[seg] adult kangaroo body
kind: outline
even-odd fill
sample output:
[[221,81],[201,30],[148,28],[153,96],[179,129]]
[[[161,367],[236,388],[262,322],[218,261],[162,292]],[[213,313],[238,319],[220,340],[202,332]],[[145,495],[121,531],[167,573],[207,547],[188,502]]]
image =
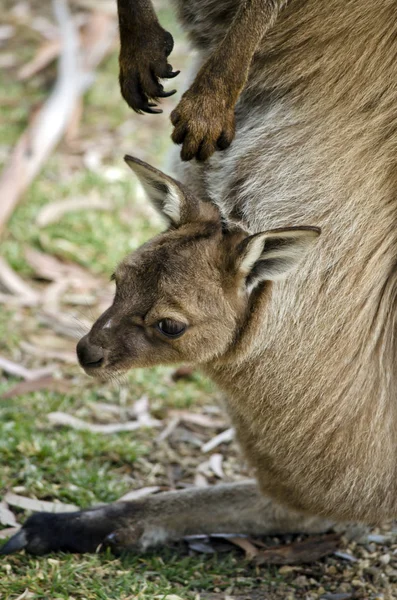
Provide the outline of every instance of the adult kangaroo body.
[[[229,392],[231,410],[239,432],[239,438],[256,471],[263,490],[291,506],[340,519],[372,520],[397,514],[397,372],[396,339],[397,178],[396,161],[397,137],[397,2],[386,0],[376,4],[363,0],[319,2],[315,0],[290,1],[267,36],[261,42],[252,61],[248,82],[236,107],[236,137],[227,152],[215,154],[207,163],[178,166],[183,181],[211,198],[227,216],[243,223],[251,232],[306,222],[320,226],[323,232],[315,253],[296,276],[274,286],[272,297],[246,355],[210,374]],[[180,0],[180,11],[199,51],[220,40],[227,25],[225,3],[210,1],[199,3]],[[250,385],[261,393],[261,402],[239,387],[239,371],[250,371]],[[252,354],[262,357],[263,371],[249,365]]]
[[[228,394],[230,412],[244,453],[253,467],[261,493],[253,483],[161,494],[139,502],[121,503],[68,515],[34,515],[4,551],[25,547],[36,553],[51,549],[92,550],[108,535],[108,543],[139,548],[192,533],[238,530],[242,532],[317,531],[327,526],[320,519],[374,521],[397,516],[397,372],[396,339],[397,177],[397,36],[396,1],[340,0],[290,0],[255,50],[247,81],[236,106],[236,135],[231,147],[203,162],[176,163],[176,169],[185,186],[134,159],[127,159],[156,204],[172,223],[171,230],[122,263],[116,274],[119,292],[112,307],[100,318],[79,345],[79,361],[90,374],[178,360],[196,361]],[[168,350],[146,353],[143,358],[132,344],[126,314],[149,300],[146,265],[158,265],[152,290],[166,290],[184,306],[194,305],[201,316],[200,327],[192,327]],[[223,37],[240,2],[178,0],[178,10],[196,48],[200,67]],[[304,224],[323,229],[315,250],[307,254],[298,271],[284,280],[277,274],[308,233],[302,229],[292,245],[290,227]],[[244,273],[245,289],[220,275],[226,257],[236,255],[235,272]],[[244,231],[254,234],[283,227],[283,233],[267,232],[264,250],[256,242],[262,236],[244,238]],[[201,344],[192,336],[214,316]],[[196,298],[203,289],[207,308]],[[169,243],[173,251],[164,255]],[[238,233],[229,225],[235,221]]]

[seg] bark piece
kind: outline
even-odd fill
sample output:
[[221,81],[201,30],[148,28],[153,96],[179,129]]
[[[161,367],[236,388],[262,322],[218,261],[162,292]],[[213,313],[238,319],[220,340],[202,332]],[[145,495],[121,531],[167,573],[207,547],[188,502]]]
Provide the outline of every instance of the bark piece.
[[257,564],[268,564],[283,565],[312,563],[328,555],[332,554],[338,549],[340,542],[340,536],[337,534],[329,534],[324,536],[318,536],[310,537],[304,541],[296,542],[290,544],[277,546],[261,551],[256,558]]
[[42,377],[38,379],[24,381],[19,383],[15,386],[3,393],[0,397],[3,401],[4,400],[35,392],[44,390],[65,393],[69,391],[72,385],[71,381],[64,379],[56,379],[50,375],[46,377]]
[[37,512],[43,511],[47,512],[58,513],[70,512],[78,510],[77,506],[70,504],[52,502],[29,498],[27,497],[18,495],[8,491],[3,500],[5,502],[11,506],[15,506],[22,509]]

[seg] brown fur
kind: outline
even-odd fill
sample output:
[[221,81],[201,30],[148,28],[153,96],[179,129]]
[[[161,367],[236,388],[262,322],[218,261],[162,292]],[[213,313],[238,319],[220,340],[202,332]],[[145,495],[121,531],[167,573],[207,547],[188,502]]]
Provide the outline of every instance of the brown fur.
[[[280,10],[287,0],[243,0],[236,6],[231,3],[223,7],[221,1],[221,15],[229,27],[224,37],[212,52],[198,73],[191,87],[183,96],[178,106],[171,114],[171,121],[175,127],[172,138],[175,143],[182,144],[181,159],[187,161],[195,157],[199,160],[205,161],[218,149],[226,149],[232,142],[235,132],[235,105],[246,82],[252,57],[260,40],[273,25]],[[130,106],[139,112],[159,112],[150,102],[166,95],[157,79],[176,75],[167,63],[167,58],[172,49],[171,36],[160,27],[150,0],[118,0],[121,48],[120,53],[120,81],[122,94]],[[189,13],[189,2],[179,2],[179,9],[182,15],[186,12],[186,20],[195,19],[193,12]]]
[[[260,44],[252,60],[249,78],[237,104],[235,141],[225,153],[217,153],[204,164],[176,164],[185,188],[147,168],[155,182],[152,194],[176,185],[192,209],[180,211],[184,221],[160,238],[175,249],[166,258],[174,273],[154,296],[163,300],[168,291],[184,300],[178,307],[178,319],[183,319],[190,306],[204,311],[205,344],[201,345],[198,328],[162,345],[164,360],[176,352],[190,360],[195,351],[202,368],[228,393],[230,413],[243,449],[251,464],[262,492],[275,500],[274,505],[249,484],[226,489],[182,492],[146,500],[145,516],[137,519],[143,529],[143,545],[187,533],[212,531],[221,515],[219,527],[231,530],[267,532],[284,528],[310,530],[324,526],[316,519],[308,523],[309,515],[374,522],[397,515],[397,348],[396,344],[397,274],[396,131],[397,29],[395,0],[374,3],[367,0],[291,0]],[[237,294],[240,284],[225,258],[236,261],[237,246],[250,234],[307,223],[321,227],[322,235],[295,272],[283,281],[261,283],[246,296]],[[199,54],[197,69],[229,30],[231,20],[224,16],[237,10],[238,0],[178,0],[180,13]],[[135,255],[140,262],[147,250],[157,265],[158,239]],[[213,223],[210,237],[202,236],[203,221]],[[236,231],[221,224],[230,219],[238,221]],[[163,283],[168,274],[159,269],[153,277]],[[171,221],[176,207],[163,207]],[[100,356],[94,346],[88,343],[93,359]],[[194,295],[203,289],[203,305]],[[193,243],[193,230],[202,237]]]

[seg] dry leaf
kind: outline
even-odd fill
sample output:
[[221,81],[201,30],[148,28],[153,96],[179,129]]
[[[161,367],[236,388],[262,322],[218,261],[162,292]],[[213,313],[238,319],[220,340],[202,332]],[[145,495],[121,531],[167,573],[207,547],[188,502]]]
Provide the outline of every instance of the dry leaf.
[[109,211],[113,209],[112,204],[108,201],[93,197],[93,198],[82,197],[80,198],[72,198],[53,202],[43,207],[36,218],[36,224],[41,227],[44,227],[60,220],[66,213],[74,211],[99,210]]
[[5,525],[13,527],[17,527],[19,526],[17,522],[14,514],[8,507],[7,503],[3,500],[4,501],[0,501],[0,524]]
[[337,534],[329,534],[324,536],[310,537],[306,540],[285,545],[276,546],[259,552],[256,558],[257,564],[271,564],[284,565],[310,563],[314,562],[325,556],[332,554],[336,551],[340,543],[340,536]]
[[166,597],[164,597],[164,594],[156,596],[155,595],[155,600],[164,600],[164,598],[166,598],[166,600],[186,600],[181,597],[174,594],[166,594]]
[[216,453],[209,458],[209,465],[211,469],[217,477],[222,478],[224,477],[224,473],[222,468],[223,456],[222,454]]
[[69,504],[52,502],[29,498],[15,494],[8,491],[3,499],[3,501],[12,506],[15,506],[22,509],[37,512],[42,512],[40,511],[55,513],[59,513],[70,512],[78,510],[77,506]]
[[101,423],[110,423],[121,420],[122,416],[125,411],[119,406],[102,402],[89,402],[88,405],[95,419]]
[[35,598],[36,596],[36,594],[32,592],[31,593],[28,589],[24,589],[26,590],[19,596],[14,600],[30,600]]
[[244,550],[247,559],[251,560],[257,556],[260,552],[254,545],[253,543],[246,538],[242,537],[229,537],[228,535],[227,540],[230,542]]
[[207,487],[208,487],[209,484],[205,475],[199,472],[198,471],[195,475],[194,480],[194,485],[197,487],[202,487],[200,488]]
[[153,426],[161,426],[162,422],[154,419],[151,417],[149,409],[149,403],[148,396],[144,395],[134,403],[132,413],[137,419],[138,423],[140,427]]
[[56,379],[52,376],[48,376],[28,381],[24,381],[11,388],[2,394],[0,398],[4,400],[42,390],[52,391],[66,393],[70,390],[72,383],[70,380],[62,379]]
[[202,452],[206,453],[209,452],[218,446],[223,443],[230,443],[234,438],[235,433],[233,428],[229,428],[213,438],[208,442],[202,446]]
[[168,422],[168,423],[165,429],[157,436],[156,441],[158,443],[163,441],[169,437],[174,431],[178,425],[180,421],[179,417],[175,416]]
[[21,277],[14,272],[4,259],[0,257],[0,286],[4,288],[9,293],[23,298],[33,305],[37,304],[39,301],[40,295],[23,281]]
[[89,431],[94,433],[107,434],[112,434],[121,432],[134,431],[143,427],[159,427],[161,422],[154,419],[148,419],[143,423],[139,421],[129,421],[124,423],[106,424],[97,424],[89,423],[66,413],[60,412],[54,412],[47,415],[48,418],[53,425],[69,426],[77,430]]
[[91,323],[83,318],[78,319],[72,315],[60,312],[53,312],[45,311],[47,312],[42,312],[38,315],[40,323],[47,325],[50,328],[56,333],[70,338],[74,340],[78,339],[89,331],[91,327]]
[[65,141],[68,146],[72,146],[75,141],[77,140],[79,131],[84,109],[84,102],[82,98],[79,98],[76,103],[66,130],[65,133]]
[[59,310],[59,306],[66,290],[67,290],[70,284],[67,279],[63,279],[51,283],[47,286],[42,295],[42,304],[45,308],[47,312],[51,314],[55,313]]
[[74,263],[61,261],[55,257],[30,247],[25,249],[25,257],[27,261],[39,277],[51,281],[63,280],[67,279],[71,284],[76,286],[80,285],[87,289],[97,287],[99,283],[98,279],[94,278],[91,274],[82,267]]
[[5,294],[0,292],[0,304],[8,305],[14,307],[31,307],[37,305],[37,300],[25,296],[21,297],[12,296],[9,294]]
[[9,374],[17,376],[22,378],[28,381],[31,381],[42,378],[44,376],[51,374],[54,370],[54,366],[52,365],[39,369],[29,369],[6,358],[0,356],[0,369]]
[[20,528],[20,526],[16,527],[14,527],[3,529],[0,530],[0,539],[4,539],[8,538],[12,536],[18,532]]
[[80,52],[79,35],[66,2],[59,0],[53,0],[54,11],[58,23],[61,40],[61,52],[58,64],[58,76],[52,92],[18,141],[3,171],[0,181],[0,230],[2,230],[18,201],[38,172],[64,133],[65,129],[69,123],[77,101],[93,82],[93,71],[112,46],[117,30],[115,19],[94,12],[88,22],[88,34],[84,39],[84,50]]
[[142,488],[135,490],[133,490],[127,493],[118,499],[118,501],[127,501],[136,500],[149,495],[154,494],[162,489],[158,486],[150,486]]
[[189,424],[197,425],[201,427],[208,428],[212,428],[216,429],[225,427],[226,424],[224,419],[218,419],[205,415],[184,410],[170,410],[168,415],[177,417],[183,422]]
[[70,352],[53,349],[47,349],[43,348],[39,345],[36,345],[23,341],[20,342],[20,347],[26,352],[33,355],[37,358],[48,359],[53,359],[58,361],[72,364],[76,364],[76,356],[75,352]]
[[25,80],[31,77],[46,67],[57,58],[61,50],[61,43],[59,39],[52,39],[44,42],[38,49],[36,54],[33,59],[24,65],[18,70],[17,77],[18,80]]

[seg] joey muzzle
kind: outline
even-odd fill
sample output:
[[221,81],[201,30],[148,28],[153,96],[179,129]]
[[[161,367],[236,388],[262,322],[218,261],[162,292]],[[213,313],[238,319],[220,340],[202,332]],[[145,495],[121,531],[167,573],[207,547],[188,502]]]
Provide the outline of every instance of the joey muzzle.
[[103,366],[105,359],[105,353],[104,349],[100,346],[90,343],[89,339],[89,335],[85,335],[78,343],[76,349],[77,354],[80,365],[87,371],[88,370],[97,369]]

